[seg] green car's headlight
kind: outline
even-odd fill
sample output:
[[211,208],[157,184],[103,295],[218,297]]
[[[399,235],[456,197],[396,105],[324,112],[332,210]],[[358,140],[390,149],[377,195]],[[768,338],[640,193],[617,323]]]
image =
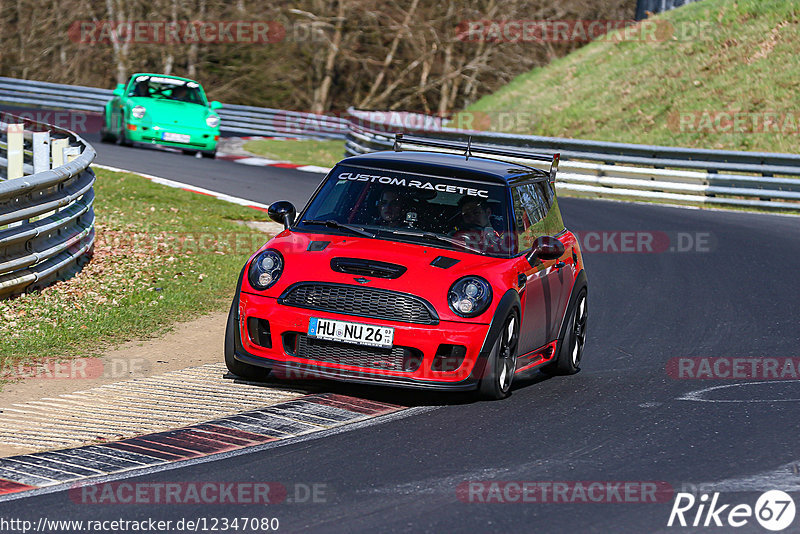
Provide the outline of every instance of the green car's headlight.
[[137,105],[131,111],[131,116],[137,119],[141,119],[145,116],[146,110],[145,106]]
[[206,123],[208,127],[212,128],[216,128],[220,123],[220,119],[217,115],[212,115],[206,118]]

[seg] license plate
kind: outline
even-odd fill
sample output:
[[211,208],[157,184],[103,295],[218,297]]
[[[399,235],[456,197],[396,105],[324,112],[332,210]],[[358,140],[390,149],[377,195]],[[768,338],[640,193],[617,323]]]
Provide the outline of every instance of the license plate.
[[391,348],[393,343],[394,328],[318,318],[311,318],[308,330],[309,337],[375,347]]
[[180,134],[168,132],[163,132],[162,139],[166,141],[185,143],[189,143],[191,138],[189,134]]

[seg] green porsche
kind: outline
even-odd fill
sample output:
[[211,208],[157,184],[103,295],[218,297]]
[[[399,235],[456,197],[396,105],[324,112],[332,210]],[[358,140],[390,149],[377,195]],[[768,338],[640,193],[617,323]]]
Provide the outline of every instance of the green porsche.
[[220,119],[216,111],[223,106],[217,101],[208,102],[204,90],[198,82],[185,78],[156,74],[141,73],[132,75],[127,84],[119,84],[113,93],[114,97],[105,106],[103,127],[100,138],[105,142],[119,141],[120,145],[129,146],[135,143],[147,143],[179,148],[186,153],[202,154],[207,157],[215,157],[220,131]]

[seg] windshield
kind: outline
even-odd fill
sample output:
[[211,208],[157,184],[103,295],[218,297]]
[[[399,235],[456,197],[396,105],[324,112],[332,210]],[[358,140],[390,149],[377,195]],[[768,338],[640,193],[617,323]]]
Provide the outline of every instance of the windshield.
[[342,165],[335,168],[320,191],[313,199],[296,226],[297,229],[313,232],[331,232],[352,234],[365,231],[374,238],[421,243],[434,246],[490,255],[507,257],[514,249],[509,225],[507,191],[504,186],[449,178]]
[[206,105],[206,101],[199,84],[197,82],[161,77],[143,75],[136,77],[127,96],[136,97],[145,97],[157,99],[170,100]]

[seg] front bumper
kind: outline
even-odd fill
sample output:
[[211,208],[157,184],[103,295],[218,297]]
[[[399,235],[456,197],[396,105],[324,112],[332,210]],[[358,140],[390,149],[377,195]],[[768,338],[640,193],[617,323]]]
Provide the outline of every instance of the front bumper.
[[[291,379],[318,378],[342,380],[352,382],[377,383],[394,386],[452,391],[475,390],[482,374],[485,357],[480,354],[490,328],[488,324],[442,321],[436,326],[386,321],[379,319],[358,317],[280,305],[276,299],[240,292],[238,304],[237,341],[234,353],[235,359],[251,365],[270,367],[280,376]],[[325,318],[392,327],[395,331],[393,346],[407,348],[421,355],[421,362],[416,370],[388,369],[350,365],[304,358],[294,354],[294,350],[286,345],[286,340],[307,333],[310,317]],[[436,353],[441,345],[460,345],[467,348],[461,365],[456,370],[433,370]],[[247,319],[252,317],[269,321],[271,349],[253,342],[258,337],[249,333]]]
[[[161,125],[150,122],[142,122],[140,123],[132,123],[131,126],[136,126],[136,130],[127,130],[126,135],[130,141],[134,142],[155,144],[185,149],[192,149],[210,152],[216,149],[219,136],[219,131],[211,129],[186,127],[176,124]],[[189,142],[170,141],[163,138],[164,133],[180,134],[189,136]]]

